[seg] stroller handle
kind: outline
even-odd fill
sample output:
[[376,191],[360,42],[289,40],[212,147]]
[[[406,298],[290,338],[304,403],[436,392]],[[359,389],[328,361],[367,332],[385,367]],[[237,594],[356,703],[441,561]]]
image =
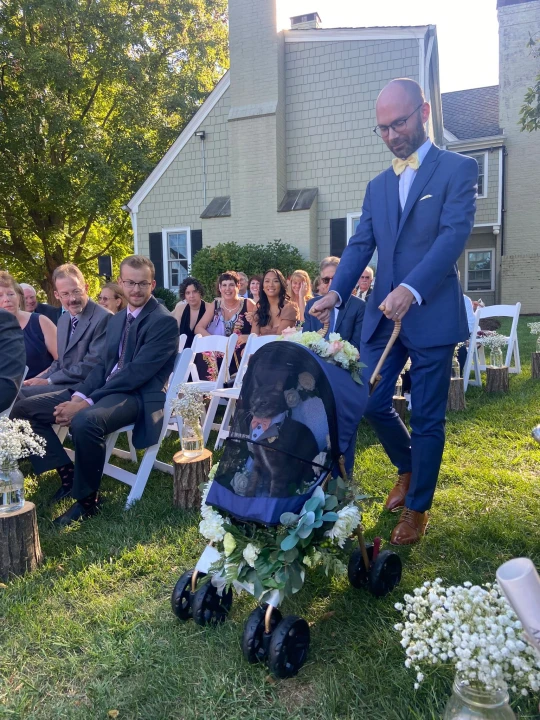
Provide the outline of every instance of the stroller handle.
[[400,333],[401,327],[401,320],[395,320],[393,331],[381,356],[374,370],[369,382],[369,394],[371,395],[382,378],[380,374],[381,369],[391,349]]

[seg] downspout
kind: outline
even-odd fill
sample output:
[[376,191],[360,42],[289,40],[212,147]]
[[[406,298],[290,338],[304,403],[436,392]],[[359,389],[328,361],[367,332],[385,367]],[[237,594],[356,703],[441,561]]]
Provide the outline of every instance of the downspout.
[[501,256],[504,256],[504,241],[505,237],[504,232],[505,215],[506,211],[505,200],[506,195],[505,191],[507,150],[504,144],[501,149],[502,153],[501,160],[502,164],[501,183],[501,213],[500,222],[501,244]]

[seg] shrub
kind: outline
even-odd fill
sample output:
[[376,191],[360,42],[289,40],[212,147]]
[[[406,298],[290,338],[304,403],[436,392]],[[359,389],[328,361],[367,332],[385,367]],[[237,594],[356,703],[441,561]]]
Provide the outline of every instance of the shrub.
[[153,293],[155,297],[160,299],[164,301],[165,306],[168,310],[172,312],[179,300],[178,295],[169,289],[160,287],[156,287]]
[[296,269],[303,269],[312,277],[316,275],[318,268],[317,263],[305,259],[296,247],[277,240],[265,245],[250,244],[241,246],[233,242],[219,244],[214,247],[204,247],[194,257],[191,270],[191,275],[201,281],[205,289],[206,300],[214,297],[216,280],[219,274],[228,270],[234,270],[244,272],[248,277],[261,274],[269,268],[279,269],[286,278]]

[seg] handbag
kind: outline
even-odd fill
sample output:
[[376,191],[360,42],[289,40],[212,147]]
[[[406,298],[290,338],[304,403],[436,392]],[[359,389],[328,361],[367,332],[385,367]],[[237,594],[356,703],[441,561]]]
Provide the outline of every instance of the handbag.
[[211,322],[207,327],[207,331],[210,335],[214,335],[225,336],[225,327],[224,320],[222,315],[219,311],[220,305],[220,301],[215,299],[214,306],[214,316]]

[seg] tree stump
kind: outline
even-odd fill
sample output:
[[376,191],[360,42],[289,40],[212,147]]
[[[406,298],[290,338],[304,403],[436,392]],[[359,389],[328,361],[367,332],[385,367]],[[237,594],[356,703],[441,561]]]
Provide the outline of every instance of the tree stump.
[[498,392],[507,392],[509,389],[509,371],[507,366],[499,368],[491,367],[486,367],[487,380],[486,391],[491,393]]
[[36,569],[42,561],[42,555],[38,531],[36,509],[34,504],[26,501],[22,508],[13,512],[0,514],[0,579],[6,580],[13,575],[19,576]]
[[447,411],[461,411],[466,409],[465,397],[463,379],[455,377],[457,378],[451,378],[447,404]]
[[531,372],[532,378],[536,378],[536,379],[540,378],[540,352],[532,352],[532,359]]
[[192,458],[187,457],[181,452],[176,453],[173,458],[174,471],[173,486],[173,506],[185,509],[199,508],[201,501],[200,485],[206,482],[212,465],[212,454],[206,447],[198,457]]
[[405,415],[407,408],[407,400],[402,396],[393,396],[393,406],[396,411],[403,422],[405,419]]

